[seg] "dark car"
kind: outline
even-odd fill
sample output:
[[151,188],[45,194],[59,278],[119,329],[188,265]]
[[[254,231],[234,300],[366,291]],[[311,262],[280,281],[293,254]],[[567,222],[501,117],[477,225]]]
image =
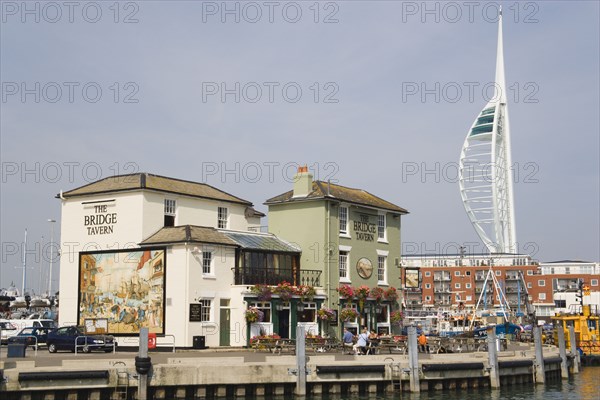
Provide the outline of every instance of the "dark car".
[[20,332],[15,335],[8,338],[8,343],[23,343],[27,346],[38,346],[42,344],[46,344],[47,338],[48,333],[53,330],[53,328],[43,327],[25,327]]
[[111,352],[116,346],[116,342],[113,336],[107,335],[86,334],[83,328],[78,326],[67,326],[55,330],[48,333],[46,342],[50,353],[54,353],[59,350],[64,350],[82,352],[88,353],[93,350],[98,350],[107,352]]

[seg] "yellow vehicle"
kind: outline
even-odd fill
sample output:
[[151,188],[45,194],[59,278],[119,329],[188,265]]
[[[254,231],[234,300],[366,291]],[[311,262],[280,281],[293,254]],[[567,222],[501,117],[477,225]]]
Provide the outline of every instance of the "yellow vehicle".
[[563,313],[557,314],[551,318],[555,327],[553,334],[555,343],[558,343],[558,334],[557,327],[562,326],[565,333],[566,348],[570,350],[571,340],[569,334],[569,327],[573,325],[577,349],[581,349],[582,357],[588,359],[586,363],[593,365],[600,365],[600,318],[596,305],[592,311],[592,306],[588,305],[581,305],[581,312]]

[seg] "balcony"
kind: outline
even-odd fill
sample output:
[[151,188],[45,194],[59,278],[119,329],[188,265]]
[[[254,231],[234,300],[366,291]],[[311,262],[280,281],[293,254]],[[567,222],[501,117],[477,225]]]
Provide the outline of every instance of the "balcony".
[[284,281],[288,282],[295,286],[306,285],[316,287],[320,287],[320,277],[323,271],[317,270],[302,270],[296,273],[290,270],[276,270],[272,268],[252,268],[248,269],[234,269],[234,285],[248,285],[265,284],[274,286]]

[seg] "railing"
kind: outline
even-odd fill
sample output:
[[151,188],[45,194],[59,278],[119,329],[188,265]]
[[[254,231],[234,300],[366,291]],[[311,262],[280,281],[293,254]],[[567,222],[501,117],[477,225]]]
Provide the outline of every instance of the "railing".
[[[176,340],[175,335],[170,334],[166,334],[157,337],[156,346],[157,347],[163,346],[167,346],[172,347],[172,352],[175,353],[176,351],[176,346],[175,344]],[[122,346],[128,346],[135,347],[139,346],[139,337],[136,336],[132,337],[123,337],[119,339]],[[172,342],[166,342],[158,341],[158,337],[168,337],[172,338]]]
[[290,270],[277,270],[270,268],[252,268],[247,270],[241,269],[233,269],[234,273],[235,285],[248,285],[265,284],[274,286],[284,281],[288,282],[295,286],[302,285],[314,286],[316,287],[321,286],[320,282],[321,270],[300,270],[298,274]]
[[[75,354],[78,353],[77,349],[81,347],[84,354],[88,350],[96,349],[101,348],[106,349],[106,343],[101,343],[95,344],[97,343],[88,344],[89,336],[79,336],[75,338],[74,343]],[[112,347],[112,353],[116,353],[116,348],[117,342],[113,338]],[[78,344],[81,340],[82,337],[84,339],[83,344]],[[95,341],[96,339],[91,338]]]

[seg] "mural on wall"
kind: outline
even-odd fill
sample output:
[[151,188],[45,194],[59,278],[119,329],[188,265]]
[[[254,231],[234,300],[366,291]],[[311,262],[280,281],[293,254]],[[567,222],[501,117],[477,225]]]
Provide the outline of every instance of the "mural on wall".
[[139,334],[140,328],[147,327],[151,333],[164,334],[165,262],[165,248],[154,248],[139,250],[84,252],[80,253],[79,268],[79,299],[78,324],[84,326],[91,321],[102,319],[108,320],[107,334]]

